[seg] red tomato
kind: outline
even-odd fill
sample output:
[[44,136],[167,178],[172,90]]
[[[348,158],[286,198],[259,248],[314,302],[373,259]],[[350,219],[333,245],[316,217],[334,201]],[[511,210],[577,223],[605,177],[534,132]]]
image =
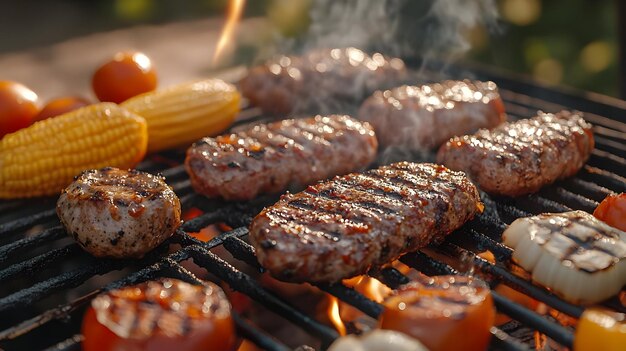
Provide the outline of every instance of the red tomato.
[[115,55],[112,60],[106,63],[97,70],[94,75],[92,81],[92,85],[94,92],[100,101],[120,103],[136,95],[154,90],[157,85],[157,77],[156,72],[149,58],[142,53],[136,52],[120,52]]
[[152,281],[104,293],[94,299],[83,320],[82,327],[84,338],[82,345],[84,351],[142,350],[157,351],[165,350],[198,351],[202,350],[233,351],[238,345],[231,313],[231,307],[223,291],[217,285],[210,283],[206,286],[196,286],[173,279],[164,279],[159,281]]
[[34,120],[37,121],[60,115],[77,109],[86,106],[90,104],[90,102],[80,97],[62,97],[49,101],[39,113],[35,116]]
[[610,195],[605,198],[594,211],[593,215],[600,220],[615,228],[626,231],[626,193],[622,193],[617,195]]
[[38,97],[34,92],[25,86],[16,82],[10,81],[0,81],[0,138],[7,134],[11,133],[28,126],[33,122],[33,118],[38,112],[37,101]]
[[490,329],[493,325],[495,317],[495,310],[489,288],[484,282],[463,276],[438,276],[424,282],[415,281],[401,287],[390,296],[386,298],[383,303],[385,308],[382,315],[381,328],[386,329],[397,330],[418,339],[431,351],[459,350],[474,351],[486,350],[491,336]]

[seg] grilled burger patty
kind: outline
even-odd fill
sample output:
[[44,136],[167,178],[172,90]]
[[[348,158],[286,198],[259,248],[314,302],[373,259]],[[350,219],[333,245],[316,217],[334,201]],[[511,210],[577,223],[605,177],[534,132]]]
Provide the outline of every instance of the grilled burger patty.
[[333,112],[331,104],[338,99],[359,100],[378,89],[391,87],[398,84],[407,72],[401,59],[389,59],[378,53],[369,55],[355,48],[345,48],[343,49],[326,49],[316,50],[302,56],[280,56],[250,70],[249,74],[240,82],[241,93],[251,101],[253,105],[260,106],[266,114],[286,114],[300,112],[315,111],[321,113]]
[[102,168],[104,169],[86,171],[76,177],[74,182],[64,190],[58,200],[56,209],[58,216],[70,235],[87,251],[97,257],[112,257],[119,258],[140,257],[157,246],[173,234],[180,224],[181,220],[180,216],[181,212],[180,201],[172,189],[164,182],[163,178],[135,170],[126,171],[115,168]]
[[419,86],[403,86],[385,91],[377,91],[363,103],[359,111],[359,119],[369,122],[373,126],[381,147],[397,146],[405,150],[419,150],[436,148],[453,136],[472,133],[481,128],[492,128],[506,121],[504,106],[494,82],[447,81]]
[[286,281],[333,282],[364,273],[371,267],[389,262],[403,254],[423,247],[432,242],[438,242],[474,216],[482,207],[477,189],[461,172],[455,172],[439,165],[402,162],[364,172],[346,175],[308,187],[306,191],[295,194],[286,194],[274,205],[263,210],[252,222],[249,237],[256,250],[260,263],[276,277]]
[[246,200],[254,198],[260,193],[270,193],[283,191],[291,184],[306,185],[335,175],[347,173],[364,168],[372,162],[376,155],[377,143],[375,135],[370,125],[353,119],[348,116],[333,115],[280,121],[275,123],[258,125],[244,131],[214,138],[205,138],[194,144],[187,152],[185,167],[190,176],[192,185],[197,192],[209,197],[220,196],[229,200]]
[[556,114],[539,113],[537,117],[504,124],[492,130],[480,130],[476,134],[453,138],[440,148],[437,157],[438,162],[454,170],[462,170],[485,191],[494,194],[510,196],[518,196],[538,191],[542,187],[560,179],[574,175],[587,161],[594,146],[594,141],[591,126],[583,119],[582,114],[562,111]]

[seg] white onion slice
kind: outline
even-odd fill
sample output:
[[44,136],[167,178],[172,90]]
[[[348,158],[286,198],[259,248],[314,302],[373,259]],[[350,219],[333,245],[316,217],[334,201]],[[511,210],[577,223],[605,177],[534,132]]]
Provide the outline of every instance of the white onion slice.
[[532,279],[538,283],[545,286],[572,303],[589,304],[599,302],[617,294],[626,283],[626,233],[609,226],[584,211],[573,211],[572,212],[545,214],[516,220],[503,232],[503,242],[514,250],[513,260],[532,274]]
[[427,351],[429,350],[417,340],[397,331],[385,330],[375,330],[361,336],[348,335],[337,339],[330,347],[328,351],[410,351]]

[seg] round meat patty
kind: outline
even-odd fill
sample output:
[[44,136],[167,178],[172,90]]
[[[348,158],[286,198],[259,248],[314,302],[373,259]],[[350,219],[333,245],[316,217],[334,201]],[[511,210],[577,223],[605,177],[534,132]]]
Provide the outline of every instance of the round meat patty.
[[132,258],[141,257],[156,247],[173,234],[180,225],[181,206],[178,198],[172,189],[165,183],[163,178],[135,170],[122,170],[115,168],[105,168],[98,170],[89,170],[82,173],[63,191],[57,203],[57,214],[70,235],[87,251],[97,257]]

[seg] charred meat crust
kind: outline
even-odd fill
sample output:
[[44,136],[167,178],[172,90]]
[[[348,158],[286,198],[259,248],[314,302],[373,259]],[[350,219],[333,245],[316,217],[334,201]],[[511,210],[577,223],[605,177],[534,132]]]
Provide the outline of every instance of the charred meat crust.
[[203,139],[188,149],[185,164],[192,185],[197,192],[208,197],[220,197],[230,200],[249,200],[261,193],[270,193],[284,191],[290,184],[305,185],[336,175],[347,173],[364,168],[374,160],[378,143],[370,125],[353,119],[348,116],[333,115],[289,120],[255,126],[247,130],[233,134]]
[[481,207],[478,191],[462,172],[453,172],[440,165],[402,162],[361,173],[350,174],[311,186],[304,192],[284,195],[278,203],[263,210],[253,221],[250,228],[250,240],[257,250],[260,263],[276,277],[283,280],[301,282],[336,282],[342,279],[365,273],[371,267],[387,263],[403,254],[442,240],[449,234],[475,215]]
[[576,174],[588,159],[594,146],[592,127],[583,119],[582,114],[576,112],[562,111],[556,114],[539,113],[537,117],[504,124],[492,130],[480,130],[476,134],[453,138],[440,148],[437,158],[438,162],[454,170],[462,170],[485,191],[492,194],[510,196],[519,196],[535,192],[544,186]]
[[279,56],[262,65],[251,69],[249,73],[240,83],[242,94],[256,106],[260,106],[266,114],[283,115],[292,113],[313,111],[322,112],[334,101],[345,99],[351,101],[363,99],[377,89],[389,88],[398,84],[407,73],[403,61],[396,58],[388,58],[378,53],[369,55],[355,48],[344,48],[342,49],[324,49],[312,51],[302,56]]
[[418,86],[403,86],[384,91],[377,91],[363,103],[359,111],[359,119],[370,123],[374,128],[381,147],[397,146],[405,150],[426,150],[436,148],[453,136],[472,133],[481,128],[492,128],[506,121],[504,106],[495,83],[465,80],[463,81],[446,81]]
[[163,178],[135,170],[126,171],[113,168],[105,168],[98,170],[88,170],[75,177],[75,181],[63,190],[56,207],[58,216],[70,235],[87,251],[98,257],[112,257],[119,258],[140,257],[157,246],[174,233],[180,224],[181,209],[179,199],[171,188],[164,182]]

